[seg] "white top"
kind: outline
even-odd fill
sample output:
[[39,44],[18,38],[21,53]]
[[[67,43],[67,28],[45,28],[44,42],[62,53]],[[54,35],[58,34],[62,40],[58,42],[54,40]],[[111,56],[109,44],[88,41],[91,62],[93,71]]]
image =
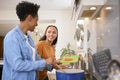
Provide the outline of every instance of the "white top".
[[26,42],[31,49],[32,49],[32,54],[33,52],[32,56],[34,62],[35,60],[35,48],[31,46],[29,42],[28,43],[28,39],[27,35],[24,35],[26,39]]

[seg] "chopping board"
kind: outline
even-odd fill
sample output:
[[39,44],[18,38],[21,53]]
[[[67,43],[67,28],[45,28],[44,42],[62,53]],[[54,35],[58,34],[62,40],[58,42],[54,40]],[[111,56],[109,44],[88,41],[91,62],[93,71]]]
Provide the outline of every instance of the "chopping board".
[[77,55],[70,55],[68,56],[64,56],[61,60],[60,62],[63,64],[67,64],[79,62],[78,61],[79,56]]

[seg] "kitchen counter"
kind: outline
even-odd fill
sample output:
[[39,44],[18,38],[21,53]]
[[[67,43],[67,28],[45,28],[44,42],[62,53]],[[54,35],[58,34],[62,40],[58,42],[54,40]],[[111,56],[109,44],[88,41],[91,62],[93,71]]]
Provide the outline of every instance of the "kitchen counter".
[[54,68],[51,72],[47,71],[49,72],[47,73],[50,80],[56,80],[56,70]]
[[3,60],[0,60],[0,65],[3,65]]

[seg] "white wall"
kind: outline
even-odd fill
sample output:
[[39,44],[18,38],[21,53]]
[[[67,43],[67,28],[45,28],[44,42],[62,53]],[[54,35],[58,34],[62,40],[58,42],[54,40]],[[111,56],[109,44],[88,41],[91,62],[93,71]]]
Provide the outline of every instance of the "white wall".
[[[57,34],[59,35],[58,40],[56,47],[56,56],[59,57],[61,48],[66,47],[67,43],[68,43],[70,42],[73,49],[75,49],[76,45],[75,44],[74,38],[75,28],[75,21],[73,21],[71,20],[72,12],[70,11],[45,11],[39,10],[39,20],[54,20],[56,21],[55,24],[58,28],[59,33]],[[2,20],[6,21],[9,20],[7,21],[12,20],[17,20],[18,22],[18,19],[16,15],[15,11],[0,11],[0,19],[2,22]],[[45,24],[42,25],[41,23],[42,27],[48,27],[45,25],[50,24],[52,23],[46,23],[48,24],[43,25]]]

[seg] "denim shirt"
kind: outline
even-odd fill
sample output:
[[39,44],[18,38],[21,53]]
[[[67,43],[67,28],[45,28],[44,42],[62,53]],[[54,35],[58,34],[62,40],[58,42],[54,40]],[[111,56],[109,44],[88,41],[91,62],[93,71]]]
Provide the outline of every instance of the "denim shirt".
[[[17,25],[16,27],[6,34],[8,35],[5,36],[4,43],[4,60],[3,60],[4,62],[2,76],[2,80],[37,80],[36,77],[36,71],[39,70],[41,71],[42,70],[45,68],[49,69],[47,70],[52,70],[52,66],[46,67],[46,62],[45,60],[40,58],[36,52],[35,57],[35,62],[32,57],[32,53],[31,49],[26,43],[24,35],[19,26]],[[28,35],[27,35],[29,39],[30,45],[35,48],[34,42],[33,42],[32,38]]]

